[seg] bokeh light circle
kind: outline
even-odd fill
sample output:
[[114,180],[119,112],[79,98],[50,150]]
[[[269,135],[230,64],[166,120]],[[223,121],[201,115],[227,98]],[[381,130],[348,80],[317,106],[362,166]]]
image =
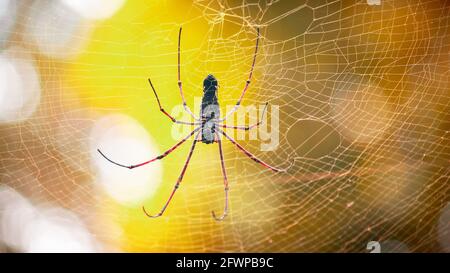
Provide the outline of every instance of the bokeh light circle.
[[126,0],[79,0],[75,1],[71,0],[61,0],[64,4],[71,8],[79,14],[84,17],[90,19],[105,19],[110,17],[116,13],[124,4]]
[[6,186],[0,186],[0,242],[2,242],[15,251],[26,252],[94,252],[100,250],[100,246],[92,236],[79,218],[71,212],[61,208],[49,206],[43,207],[35,207],[24,197],[13,189]]
[[41,90],[39,75],[35,66],[34,62],[29,54],[25,53],[23,48],[10,48],[2,53],[0,56],[0,122],[12,122],[21,121],[30,117],[35,111],[39,103]]
[[8,39],[10,36],[14,27],[17,14],[17,1],[5,0],[0,0],[0,48],[1,48],[7,43]]
[[110,158],[125,165],[131,165],[143,162],[158,155],[159,151],[144,128],[135,120],[125,115],[108,115],[96,121],[91,133],[91,156],[97,172],[97,177],[99,182],[104,189],[113,199],[122,204],[131,206],[138,205],[142,205],[143,201],[153,195],[161,181],[162,170],[161,163],[157,161],[139,168],[131,169],[123,168],[110,163],[97,152],[97,148]]
[[22,35],[24,40],[29,44],[34,45],[41,54],[54,58],[63,59],[73,58],[82,50],[87,42],[91,28],[91,25],[87,22],[77,13],[68,7],[57,1],[35,1],[28,10],[24,31]]

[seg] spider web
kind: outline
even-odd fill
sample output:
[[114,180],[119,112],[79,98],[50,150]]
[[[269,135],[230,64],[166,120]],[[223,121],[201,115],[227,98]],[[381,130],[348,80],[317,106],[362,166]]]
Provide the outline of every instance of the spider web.
[[[73,33],[73,40],[89,44],[75,57],[61,60],[43,56],[20,38],[29,16],[24,11],[11,35],[11,44],[18,43],[35,55],[41,79],[41,101],[34,115],[21,122],[0,125],[0,183],[11,187],[37,204],[53,204],[70,210],[82,219],[91,234],[103,244],[105,250],[141,251],[248,252],[313,252],[318,251],[365,252],[368,241],[379,241],[383,251],[448,251],[450,226],[445,208],[449,200],[450,124],[449,62],[449,5],[443,1],[404,1],[382,0],[380,5],[370,5],[365,1],[218,1],[128,3],[113,19],[97,22],[90,39]],[[182,77],[187,103],[197,114],[202,80],[209,73],[216,75],[220,83],[219,98],[223,114],[227,105],[234,105],[247,79],[256,37],[256,25],[261,29],[260,46],[252,82],[242,104],[259,106],[269,101],[268,125],[272,120],[271,114],[277,106],[279,110],[279,142],[273,150],[261,151],[261,140],[240,139],[240,143],[272,166],[289,167],[286,173],[272,173],[249,159],[229,143],[224,143],[224,156],[230,184],[230,213],[225,221],[218,223],[211,219],[210,210],[222,211],[224,198],[218,146],[198,144],[181,187],[164,216],[156,220],[145,218],[139,206],[124,206],[110,198],[97,183],[95,170],[92,166],[91,130],[97,120],[104,115],[119,113],[133,117],[144,127],[162,152],[176,142],[171,136],[171,123],[160,113],[147,85],[146,78],[152,76],[165,108],[170,109],[181,103],[176,84],[176,52],[177,30],[183,24],[182,53]],[[186,144],[163,161],[163,180],[152,201],[144,202],[154,213],[164,204],[187,156],[190,144]]]

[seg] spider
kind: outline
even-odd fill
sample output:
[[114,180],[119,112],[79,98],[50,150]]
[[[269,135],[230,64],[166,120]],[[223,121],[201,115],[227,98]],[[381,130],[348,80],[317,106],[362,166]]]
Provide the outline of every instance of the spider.
[[195,134],[195,137],[184,165],[175,185],[167,201],[158,214],[152,215],[147,212],[144,205],[142,208],[144,212],[148,217],[153,218],[159,217],[163,215],[183,179],[185,173],[195,148],[197,142],[208,144],[218,143],[219,153],[224,183],[225,202],[223,212],[221,216],[217,217],[214,211],[211,211],[213,218],[218,221],[224,220],[228,213],[228,196],[229,188],[222,147],[222,142],[219,133],[234,144],[240,150],[251,159],[265,167],[275,172],[281,172],[286,170],[273,167],[259,159],[234,140],[220,128],[230,128],[238,130],[249,130],[259,126],[262,123],[268,103],[266,103],[262,113],[262,118],[256,123],[250,126],[228,126],[223,122],[238,109],[251,81],[257,55],[259,42],[260,32],[257,27],[257,36],[252,65],[246,82],[243,90],[235,106],[222,118],[220,118],[219,102],[217,97],[218,87],[218,81],[211,73],[203,80],[203,94],[200,114],[200,118],[196,117],[187,105],[183,92],[182,83],[180,76],[180,46],[182,27],[180,27],[178,38],[178,85],[183,104],[184,110],[194,118],[195,122],[187,122],[177,120],[164,110],[151,80],[147,79],[150,85],[156,98],[160,111],[170,119],[173,123],[193,126],[198,126],[184,138],[162,154],[142,163],[127,166],[116,162],[104,155],[98,148],[98,152],[108,161],[118,166],[131,169],[143,166],[157,160],[161,160],[172,152],[188,139]]

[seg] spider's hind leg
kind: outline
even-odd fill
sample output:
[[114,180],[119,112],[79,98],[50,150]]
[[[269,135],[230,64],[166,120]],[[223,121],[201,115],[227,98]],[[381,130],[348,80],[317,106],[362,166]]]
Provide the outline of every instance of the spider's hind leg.
[[219,129],[217,129],[221,134],[225,136],[225,138],[232,142],[233,144],[247,156],[254,161],[267,168],[275,172],[285,172],[294,164],[292,163],[289,167],[285,169],[281,169],[273,167],[263,161],[259,159],[254,155],[248,151],[238,143],[231,137],[228,135],[223,131]]
[[159,217],[162,216],[165,211],[173,198],[173,197],[175,193],[179,187],[180,183],[181,183],[188,166],[194,150],[197,142],[197,138],[200,132],[196,134],[196,136],[191,147],[190,151],[182,170],[172,191],[168,199],[163,207],[160,212],[156,215],[150,215],[146,210],[144,206],[142,207],[144,212],[148,217],[153,218]]
[[225,166],[222,148],[222,143],[220,138],[218,134],[216,133],[215,132],[216,138],[217,143],[218,141],[219,150],[221,165],[224,181],[224,183],[225,201],[223,214],[219,217],[217,217],[214,211],[211,211],[212,215],[215,220],[220,221],[224,219],[227,216],[228,212],[228,202],[229,200],[228,195],[229,189],[227,175],[226,171]]

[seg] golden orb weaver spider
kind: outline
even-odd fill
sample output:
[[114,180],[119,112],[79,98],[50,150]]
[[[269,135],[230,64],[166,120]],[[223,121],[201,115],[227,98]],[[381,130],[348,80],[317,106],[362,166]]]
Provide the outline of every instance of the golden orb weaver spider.
[[106,160],[118,166],[131,169],[143,166],[157,160],[161,160],[172,152],[188,139],[195,134],[195,137],[184,165],[175,185],[167,201],[158,214],[154,215],[150,215],[143,206],[143,211],[148,217],[155,218],[163,215],[179,186],[183,178],[191,158],[197,142],[201,141],[206,144],[218,143],[221,166],[224,182],[225,202],[223,214],[218,218],[213,210],[212,213],[213,218],[219,221],[223,220],[228,214],[228,196],[229,186],[225,167],[221,141],[219,133],[231,142],[246,155],[254,161],[275,172],[281,172],[286,170],[273,167],[259,159],[238,143],[231,137],[218,127],[240,130],[249,130],[259,126],[262,122],[268,103],[265,106],[260,121],[250,126],[228,126],[222,123],[238,109],[251,81],[252,76],[258,50],[260,33],[259,28],[257,28],[257,37],[253,60],[249,75],[243,90],[237,102],[231,111],[226,114],[224,118],[220,118],[219,104],[217,99],[218,85],[218,81],[214,76],[210,74],[204,79],[203,86],[203,93],[200,118],[195,117],[195,116],[187,105],[183,92],[182,83],[180,75],[180,46],[182,29],[180,26],[178,38],[178,85],[183,104],[184,110],[194,118],[195,122],[187,122],[177,120],[168,113],[164,109],[161,105],[158,95],[150,79],[148,79],[150,85],[156,98],[160,111],[170,119],[174,123],[186,125],[191,125],[198,126],[184,138],[162,154],[142,163],[127,166],[116,162],[110,159],[98,149],[97,150]]

